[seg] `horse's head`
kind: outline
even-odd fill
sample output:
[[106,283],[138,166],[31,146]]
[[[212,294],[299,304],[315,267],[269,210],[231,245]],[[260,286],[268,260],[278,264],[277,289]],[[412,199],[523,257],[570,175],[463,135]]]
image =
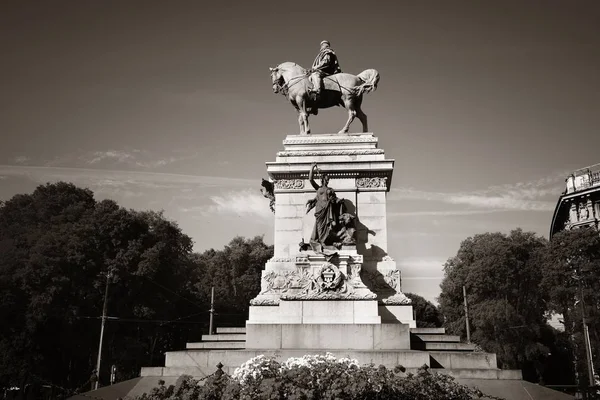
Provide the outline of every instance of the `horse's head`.
[[284,84],[283,76],[279,67],[271,68],[269,68],[271,73],[272,84],[274,93],[279,93],[282,88]]
[[281,93],[286,94],[287,89],[286,84],[290,86],[290,82],[294,82],[306,76],[306,71],[302,67],[295,63],[291,62],[285,62],[280,64],[274,68],[270,68],[273,90],[276,93]]

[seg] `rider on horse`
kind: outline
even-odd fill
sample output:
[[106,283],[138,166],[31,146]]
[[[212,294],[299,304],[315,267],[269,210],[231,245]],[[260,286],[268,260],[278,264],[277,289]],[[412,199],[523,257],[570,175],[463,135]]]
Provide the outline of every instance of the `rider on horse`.
[[320,43],[321,48],[313,63],[311,70],[310,80],[313,86],[311,92],[313,92],[315,96],[318,96],[322,87],[322,79],[323,77],[343,72],[340,68],[336,54],[330,47],[329,41],[325,40]]

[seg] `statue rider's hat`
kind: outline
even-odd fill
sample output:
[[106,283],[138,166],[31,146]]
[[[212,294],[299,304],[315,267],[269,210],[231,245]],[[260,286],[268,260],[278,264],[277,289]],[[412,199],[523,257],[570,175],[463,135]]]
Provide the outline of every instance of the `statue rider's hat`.
[[322,46],[323,44],[327,44],[329,47],[330,43],[328,40],[324,40],[322,41],[321,41],[320,45]]

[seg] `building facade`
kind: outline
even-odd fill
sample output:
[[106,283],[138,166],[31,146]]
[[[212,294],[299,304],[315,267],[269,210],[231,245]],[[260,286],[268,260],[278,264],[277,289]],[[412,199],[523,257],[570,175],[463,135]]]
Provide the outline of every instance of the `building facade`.
[[553,216],[550,232],[550,239],[555,234],[563,230],[587,227],[599,228],[600,212],[600,164],[596,164],[591,166],[577,170],[567,177],[565,190],[559,198]]

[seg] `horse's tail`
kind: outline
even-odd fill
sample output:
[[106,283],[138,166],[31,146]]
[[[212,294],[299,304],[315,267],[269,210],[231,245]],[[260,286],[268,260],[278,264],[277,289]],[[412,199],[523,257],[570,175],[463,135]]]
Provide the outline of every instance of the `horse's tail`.
[[364,83],[360,85],[355,88],[357,96],[361,96],[365,93],[369,93],[375,91],[379,82],[380,76],[377,70],[373,69],[367,69],[359,74],[358,78],[362,80]]

